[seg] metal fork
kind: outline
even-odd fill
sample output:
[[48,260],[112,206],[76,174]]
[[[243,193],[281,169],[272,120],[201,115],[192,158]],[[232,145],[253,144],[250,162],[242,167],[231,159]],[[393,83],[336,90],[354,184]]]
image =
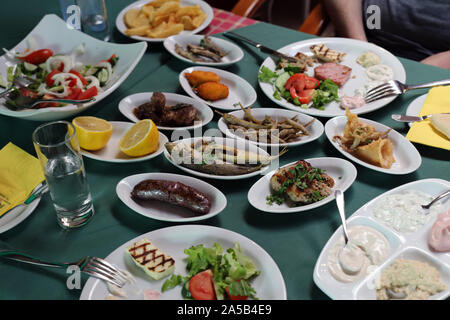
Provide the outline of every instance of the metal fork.
[[397,96],[402,94],[409,90],[427,88],[438,86],[449,85],[450,83],[450,79],[446,79],[427,83],[418,85],[407,85],[400,82],[396,80],[392,80],[375,87],[368,91],[364,97],[366,103],[368,103],[384,98],[392,96]]
[[36,81],[30,78],[21,76],[19,77],[14,78],[12,85],[6,90],[0,93],[0,98],[7,95],[12,92],[15,88],[25,88],[32,83]]
[[50,262],[35,258],[27,254],[17,252],[13,249],[5,248],[0,248],[0,257],[12,260],[40,266],[60,268],[67,268],[70,266],[78,266],[81,272],[88,274],[93,277],[109,282],[121,288],[127,283],[128,279],[126,275],[122,271],[103,259],[95,257],[86,256],[77,261],[69,263]]

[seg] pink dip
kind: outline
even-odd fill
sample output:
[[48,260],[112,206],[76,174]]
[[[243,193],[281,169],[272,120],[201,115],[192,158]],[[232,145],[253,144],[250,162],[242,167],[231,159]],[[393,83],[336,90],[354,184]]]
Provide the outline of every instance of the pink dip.
[[435,251],[442,252],[450,252],[450,208],[449,210],[438,215],[437,219],[432,228],[429,235],[428,242],[429,246]]
[[351,110],[352,109],[358,108],[363,106],[365,105],[365,101],[363,97],[358,95],[352,96],[343,95],[345,96],[341,97],[341,102],[340,104],[341,108],[345,109],[347,108]]

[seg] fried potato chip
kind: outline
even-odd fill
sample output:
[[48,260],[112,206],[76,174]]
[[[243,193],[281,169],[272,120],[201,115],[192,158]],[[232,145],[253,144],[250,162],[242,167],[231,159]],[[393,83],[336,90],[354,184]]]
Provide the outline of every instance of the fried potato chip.
[[153,28],[157,27],[163,23],[164,22],[168,22],[169,18],[169,15],[162,15],[156,16],[156,14],[152,23]]
[[124,16],[124,21],[128,28],[133,28],[138,27],[149,24],[148,17],[144,14],[138,9],[129,9]]
[[143,26],[142,26],[131,28],[125,30],[125,33],[130,36],[146,36],[148,31],[152,28],[151,27],[150,25],[145,25]]
[[179,2],[179,0],[156,0],[149,2],[143,6],[153,6],[154,8],[158,8],[162,6],[164,3],[174,1]]
[[193,26],[194,24],[195,28],[198,28],[206,19],[207,15],[202,10],[202,13],[194,18],[193,19]]
[[173,24],[169,25],[168,23],[164,22],[156,28],[152,29],[147,32],[147,36],[151,37],[152,38],[164,38],[180,33],[184,28],[183,24]]
[[190,16],[186,15],[187,16],[182,16],[178,21],[184,25],[184,30],[193,30],[197,27],[195,27]]
[[165,2],[162,6],[157,9],[156,8],[155,15],[157,16],[162,15],[166,15],[177,12],[179,10],[180,6],[179,2],[175,1],[168,1],[170,2]]
[[194,5],[192,6],[184,6],[179,8],[176,13],[176,17],[179,19],[183,16],[189,16],[193,17],[198,15],[202,13],[201,7],[198,5]]
[[145,13],[150,23],[154,20],[155,14],[155,8],[152,6],[143,6],[141,9],[142,12]]
[[167,23],[168,21],[168,25],[174,24],[177,23],[175,16],[175,14],[173,13],[171,14],[170,14]]

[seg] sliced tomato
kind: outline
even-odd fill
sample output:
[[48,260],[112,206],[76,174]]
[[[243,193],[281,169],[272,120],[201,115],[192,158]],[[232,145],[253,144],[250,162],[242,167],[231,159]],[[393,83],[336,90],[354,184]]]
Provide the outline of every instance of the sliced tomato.
[[320,83],[321,82],[317,79],[313,77],[306,76],[305,79],[305,88],[308,89],[314,89],[318,87],[319,87]]
[[213,279],[213,275],[211,270],[206,270],[199,273],[192,277],[189,281],[189,290],[193,298],[197,300],[216,300]]
[[41,49],[32,52],[26,56],[19,59],[21,59],[32,64],[37,65],[45,62],[49,57],[53,56],[53,51],[49,49]]
[[[289,90],[295,81],[298,85],[302,86],[300,85],[305,82],[305,74],[301,73],[299,73],[291,76],[287,81],[285,85],[285,89]],[[304,85],[303,86],[304,88]]]
[[110,61],[116,57],[116,54],[114,54],[106,61],[110,63],[112,62]]
[[62,62],[61,62],[58,69],[56,70],[60,70],[58,71],[62,72],[64,71],[65,64]]
[[303,104],[308,104],[312,99],[313,95],[315,91],[314,89],[310,89],[306,90],[303,90],[302,94],[299,96],[298,97],[300,103]]
[[235,295],[230,295],[229,291],[229,287],[226,287],[226,291],[231,300],[247,300],[248,298],[248,296],[243,296],[239,295],[233,296]]
[[[45,103],[41,103],[36,106],[36,109],[39,109],[51,107],[58,107],[59,105],[59,103],[57,102],[43,102]],[[41,98],[44,99],[54,99],[57,97],[50,94],[46,94]]]
[[84,78],[85,77],[78,72],[78,71],[72,69],[68,72],[71,73],[75,75],[79,78],[80,78],[81,81],[83,86],[87,85],[88,83],[88,81]]
[[51,87],[52,86],[54,85],[54,80],[51,78],[56,74],[60,73],[62,72],[58,70],[54,70],[52,71],[48,74],[46,78],[46,82],[47,86]]
[[82,93],[82,89],[77,87],[74,87],[69,89],[69,95],[65,97],[65,99],[76,100],[78,100],[81,93]]
[[33,98],[37,98],[37,93],[29,89],[25,88],[24,89],[23,87],[19,89],[20,95],[26,97]]
[[98,90],[96,86],[94,86],[88,89],[83,92],[80,93],[77,99],[79,100],[83,100],[88,99],[97,95],[98,94]]

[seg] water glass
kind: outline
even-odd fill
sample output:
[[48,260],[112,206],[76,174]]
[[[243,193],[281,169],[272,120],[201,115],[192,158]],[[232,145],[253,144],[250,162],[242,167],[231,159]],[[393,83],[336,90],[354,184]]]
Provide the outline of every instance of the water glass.
[[94,214],[94,209],[84,167],[83,161],[74,126],[70,123],[66,121],[57,121],[41,125],[34,131],[32,136],[35,149],[42,166],[54,207],[56,211],[57,219],[60,226],[65,229],[69,229],[82,226],[87,223]]
[[106,7],[105,0],[76,0],[76,4],[79,6],[81,14],[81,23],[82,31],[87,34],[100,40],[109,41],[110,37],[109,30],[109,26]]

